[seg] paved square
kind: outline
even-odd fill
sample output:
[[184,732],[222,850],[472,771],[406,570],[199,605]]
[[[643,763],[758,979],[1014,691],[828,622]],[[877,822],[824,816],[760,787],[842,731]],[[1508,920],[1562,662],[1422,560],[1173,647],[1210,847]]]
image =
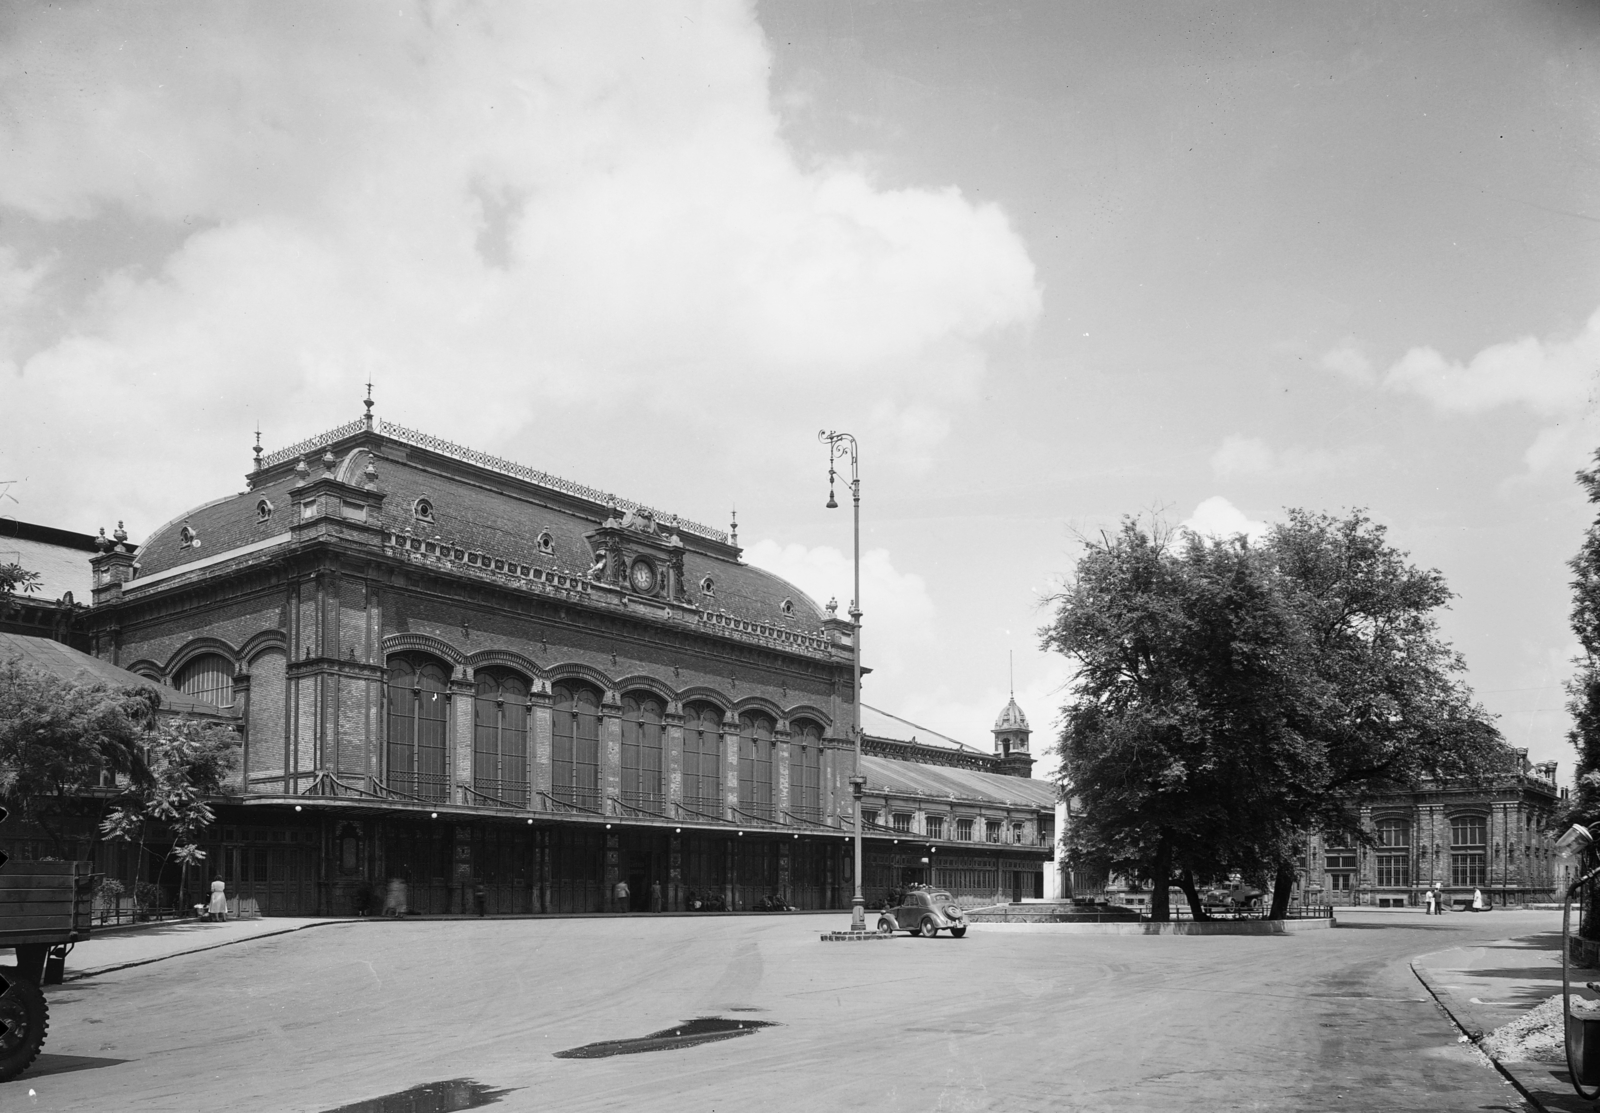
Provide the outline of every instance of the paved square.
[[[873,945],[821,944],[818,932],[848,921],[843,915],[336,923],[85,978],[52,991],[52,1034],[37,1069],[0,1089],[4,1110],[324,1110],[439,1080],[465,1078],[512,1091],[489,1110],[1025,1110],[1334,1109],[1439,1111],[1524,1108],[1514,1090],[1467,1048],[1406,965],[1417,954],[1559,929],[1557,913],[1498,912],[1480,916],[1351,915],[1335,930],[1276,937],[1108,937],[973,930],[964,940],[901,938]],[[756,1034],[690,1048],[601,1059],[555,1059],[552,1053],[589,1042],[637,1037],[706,1015],[774,1021]],[[92,941],[77,952],[80,968],[95,965]]]

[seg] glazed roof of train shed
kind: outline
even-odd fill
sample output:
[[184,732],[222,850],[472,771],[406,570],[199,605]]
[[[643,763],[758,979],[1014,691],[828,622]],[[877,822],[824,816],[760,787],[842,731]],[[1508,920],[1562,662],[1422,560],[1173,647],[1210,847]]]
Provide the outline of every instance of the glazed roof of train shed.
[[901,761],[864,754],[861,758],[861,773],[866,779],[865,791],[869,793],[917,796],[927,798],[983,802],[1048,810],[1054,808],[1057,796],[1056,786],[1049,782],[973,770]]
[[[328,445],[336,454],[335,478],[360,487],[370,462],[377,471],[376,487],[385,496],[380,523],[392,533],[416,536],[579,577],[585,576],[596,558],[585,535],[600,527],[615,508],[557,489],[544,499],[537,485],[457,457],[432,458],[427,447],[377,434],[358,432]],[[156,529],[136,553],[139,577],[146,577],[289,534],[291,491],[307,480],[279,463],[261,474],[250,490],[206,503]],[[716,532],[695,526],[706,540],[686,529],[677,531],[683,544],[686,600],[704,610],[798,631],[813,632],[822,624],[824,612],[806,593],[780,577],[736,560],[735,550]],[[422,498],[432,506],[431,519],[418,519],[414,509]],[[674,534],[673,519],[662,518],[659,531],[666,537]],[[200,544],[185,546],[181,534],[186,524]],[[314,476],[323,472],[316,454],[308,453]],[[257,511],[262,499],[270,503],[271,513],[264,518]],[[548,532],[551,551],[540,551],[539,540]],[[705,579],[711,579],[711,592],[700,591]]]

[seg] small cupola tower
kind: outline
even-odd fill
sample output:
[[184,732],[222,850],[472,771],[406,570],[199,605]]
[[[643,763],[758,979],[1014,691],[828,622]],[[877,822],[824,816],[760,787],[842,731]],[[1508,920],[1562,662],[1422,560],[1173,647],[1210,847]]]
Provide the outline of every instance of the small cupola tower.
[[1013,694],[1005,707],[996,719],[993,729],[994,739],[995,771],[1003,774],[1031,779],[1031,769],[1034,762],[1029,750],[1030,729],[1026,717],[1018,705]]

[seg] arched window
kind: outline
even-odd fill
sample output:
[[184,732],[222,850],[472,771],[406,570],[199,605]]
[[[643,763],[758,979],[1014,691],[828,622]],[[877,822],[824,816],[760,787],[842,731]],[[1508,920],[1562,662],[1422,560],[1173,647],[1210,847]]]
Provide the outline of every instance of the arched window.
[[1486,883],[1487,820],[1483,815],[1459,815],[1451,817],[1451,883],[1453,887],[1477,887]]
[[1407,819],[1395,817],[1384,817],[1376,822],[1377,844],[1377,886],[1382,887],[1394,887],[1409,888],[1411,881],[1410,861],[1411,825]]
[[553,763],[552,795],[559,801],[594,811],[600,811],[599,764],[600,692],[572,682],[553,685]]
[[521,676],[503,670],[478,670],[474,706],[474,787],[479,792],[516,807],[527,807],[529,796],[527,749],[528,684]]
[[221,708],[232,708],[234,701],[233,686],[234,666],[227,658],[215,653],[206,653],[191,659],[178,672],[175,678],[175,686],[184,693],[196,699],[211,703]]
[[403,656],[391,658],[388,691],[388,765],[386,782],[391,789],[429,801],[442,802],[448,798],[449,782],[446,761],[447,696],[449,673],[444,665],[424,657]]
[[821,762],[822,752],[820,728],[814,723],[802,721],[794,723],[790,747],[790,810],[796,817],[819,822],[822,818],[821,781]]
[[658,814],[663,811],[664,799],[662,788],[663,749],[662,740],[662,703],[657,697],[644,693],[635,693],[623,697],[622,734],[622,799],[625,804]]
[[722,792],[722,711],[715,706],[701,703],[686,705],[684,734],[682,779],[683,805],[694,812],[719,819],[724,818],[725,810]]
[[738,806],[741,811],[761,819],[773,819],[773,783],[772,776],[773,752],[775,745],[773,720],[754,713],[739,716],[738,795]]

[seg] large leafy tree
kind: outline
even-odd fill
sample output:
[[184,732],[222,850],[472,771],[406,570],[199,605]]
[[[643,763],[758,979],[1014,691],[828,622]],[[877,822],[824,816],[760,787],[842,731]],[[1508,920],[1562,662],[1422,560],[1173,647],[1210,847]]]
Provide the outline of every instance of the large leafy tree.
[[1071,585],[1055,599],[1055,621],[1042,632],[1045,645],[1074,659],[1077,674],[1061,737],[1062,775],[1086,813],[1071,832],[1073,854],[1114,871],[1153,882],[1154,913],[1164,918],[1167,884],[1178,883],[1198,909],[1194,880],[1232,868],[1276,878],[1273,915],[1284,915],[1304,830],[1319,827],[1365,838],[1355,819],[1360,801],[1374,792],[1427,777],[1471,777],[1493,767],[1507,755],[1488,719],[1458,680],[1463,662],[1439,637],[1433,613],[1451,597],[1439,573],[1415,568],[1385,540],[1384,530],[1358,512],[1340,519],[1293,510],[1262,544],[1171,536],[1128,520],[1117,535],[1089,543]]
[[182,868],[205,858],[197,843],[201,833],[214,820],[207,798],[221,793],[237,761],[239,741],[232,731],[222,726],[156,715],[160,696],[150,688],[117,689],[100,683],[78,683],[24,665],[18,658],[0,662],[0,801],[51,838],[57,854],[67,854],[64,820],[89,818],[104,838],[146,841],[152,826],[159,825],[172,844],[169,856]]
[[[1571,625],[1580,643],[1581,653],[1574,662],[1574,673],[1567,683],[1568,709],[1573,721],[1568,736],[1577,753],[1576,790],[1568,818],[1590,824],[1600,817],[1600,518],[1586,530],[1580,549],[1568,565],[1574,573]],[[1596,452],[1594,469],[1577,473],[1577,480],[1591,503],[1600,503],[1600,452]]]

